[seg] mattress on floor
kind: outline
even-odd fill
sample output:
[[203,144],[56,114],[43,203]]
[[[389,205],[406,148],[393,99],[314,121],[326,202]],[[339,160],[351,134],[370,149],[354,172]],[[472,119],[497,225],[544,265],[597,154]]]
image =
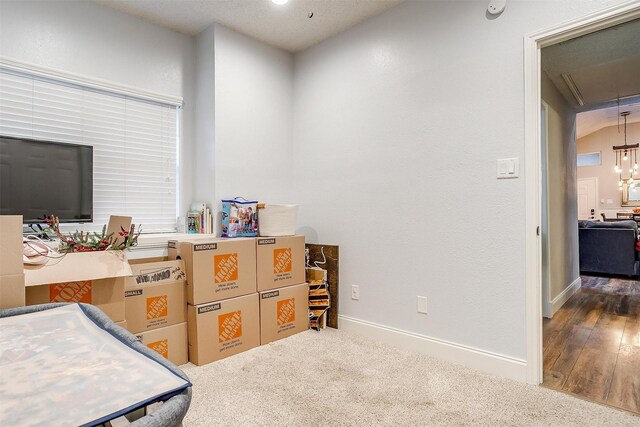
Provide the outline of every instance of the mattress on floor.
[[163,365],[132,348],[95,323],[77,303],[47,310],[0,318],[0,425],[49,426],[96,425],[156,401],[165,400],[191,386],[189,382],[173,373]]

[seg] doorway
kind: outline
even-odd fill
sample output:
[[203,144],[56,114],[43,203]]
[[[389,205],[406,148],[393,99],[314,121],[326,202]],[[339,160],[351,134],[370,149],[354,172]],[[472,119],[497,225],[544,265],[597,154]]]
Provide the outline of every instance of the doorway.
[[526,299],[527,339],[527,378],[530,383],[539,384],[543,381],[542,302],[542,245],[540,234],[542,198],[541,179],[541,117],[540,110],[541,100],[540,89],[542,72],[540,66],[541,49],[546,47],[639,18],[640,14],[640,4],[635,3],[615,7],[584,18],[560,25],[551,29],[526,36],[524,41],[525,53],[525,146],[526,238]]

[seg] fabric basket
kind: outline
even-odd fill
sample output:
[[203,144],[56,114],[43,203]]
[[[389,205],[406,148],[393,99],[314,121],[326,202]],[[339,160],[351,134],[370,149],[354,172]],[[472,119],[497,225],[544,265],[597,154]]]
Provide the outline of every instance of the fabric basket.
[[259,232],[260,236],[270,236],[272,237],[294,235],[295,234],[298,206],[299,205],[287,205],[267,204],[259,210]]

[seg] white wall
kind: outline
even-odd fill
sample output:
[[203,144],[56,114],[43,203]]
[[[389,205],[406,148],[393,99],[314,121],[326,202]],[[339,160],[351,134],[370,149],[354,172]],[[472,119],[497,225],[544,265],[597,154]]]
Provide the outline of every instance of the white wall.
[[[591,12],[618,1],[509,2],[503,15],[492,21],[485,16],[487,2],[429,2],[409,1],[303,52],[295,57],[294,92],[294,192],[301,204],[300,219],[309,240],[341,245],[341,311],[342,315],[518,359],[525,359],[525,204],[523,179],[496,180],[496,158],[524,156],[523,35]],[[429,297],[429,315],[416,313],[416,295]],[[350,300],[350,285],[360,284],[360,301]]]
[[0,55],[42,66],[102,79],[168,95],[181,96],[184,100],[181,125],[180,178],[180,208],[184,209],[192,199],[192,145],[194,137],[193,124],[195,89],[195,51],[193,38],[149,23],[139,19],[90,2],[66,1],[4,1],[0,2]]
[[[624,145],[624,128],[622,124],[618,133],[618,126],[607,127],[578,139],[577,144],[577,153],[584,153],[601,152],[602,165],[578,167],[578,178],[598,177],[598,206],[600,211],[604,211],[607,216],[615,217],[615,212],[630,211],[629,207],[621,207],[622,195],[618,188],[619,174],[614,173],[615,156],[612,147],[616,145]],[[640,123],[629,123],[627,127],[627,140],[629,144],[637,143],[640,139]],[[624,175],[628,177],[628,172]],[[611,203],[606,202],[611,199]]]
[[291,194],[292,148],[292,97],[293,63],[292,55],[216,24],[215,32],[215,193],[218,200],[238,196],[273,203],[289,203],[295,200]]
[[549,289],[542,293],[547,295],[546,306],[543,311],[547,317],[551,317],[571,295],[573,288],[565,292],[579,277],[579,269],[577,193],[576,134],[576,114],[547,76],[543,72],[541,88],[542,99],[547,103],[547,165],[547,214],[548,228],[547,232]]
[[193,166],[194,172],[193,202],[207,202],[213,210],[217,205],[215,194],[215,58],[214,24],[196,36],[196,48],[197,52],[196,67],[196,85],[197,89],[196,96],[195,135]]

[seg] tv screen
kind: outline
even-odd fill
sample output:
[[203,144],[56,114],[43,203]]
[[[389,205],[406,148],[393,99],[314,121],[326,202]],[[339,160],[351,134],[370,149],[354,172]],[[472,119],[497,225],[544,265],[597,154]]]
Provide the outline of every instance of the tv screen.
[[22,215],[25,223],[35,223],[42,222],[43,216],[53,214],[59,217],[61,222],[91,222],[93,214],[93,147],[82,145],[0,136],[0,215]]

